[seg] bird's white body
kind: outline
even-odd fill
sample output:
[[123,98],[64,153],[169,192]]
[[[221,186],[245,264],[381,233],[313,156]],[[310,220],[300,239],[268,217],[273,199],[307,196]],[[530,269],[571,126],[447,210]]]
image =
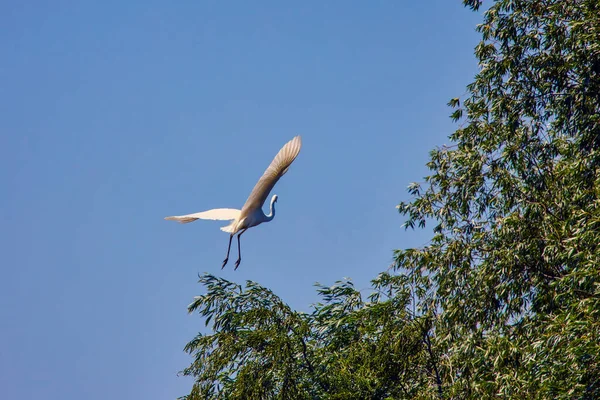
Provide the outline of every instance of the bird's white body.
[[234,220],[228,225],[221,228],[220,230],[233,234],[245,229],[256,226],[262,223],[271,221],[275,215],[275,207],[274,205],[277,200],[277,195],[274,195],[271,200],[270,207],[270,212],[267,216],[263,211],[262,208],[254,208],[245,213],[241,210],[239,217]]
[[173,220],[183,223],[188,223],[199,219],[220,220],[228,220],[232,222],[228,225],[220,229],[231,234],[226,258],[223,263],[223,267],[227,264],[232,239],[235,234],[239,232],[238,237],[238,259],[236,262],[236,270],[241,259],[240,236],[248,229],[262,223],[271,221],[275,215],[275,204],[277,201],[277,195],[273,195],[270,204],[270,213],[267,215],[263,212],[262,207],[266,199],[274,186],[277,182],[288,170],[291,164],[295,159],[299,153],[302,144],[300,136],[296,136],[282,147],[253,189],[250,195],[241,210],[224,208],[211,210],[187,215],[166,217],[167,220]]

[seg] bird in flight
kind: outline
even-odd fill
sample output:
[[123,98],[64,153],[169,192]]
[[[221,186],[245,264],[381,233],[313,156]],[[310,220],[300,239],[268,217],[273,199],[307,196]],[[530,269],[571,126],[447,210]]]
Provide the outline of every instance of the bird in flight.
[[220,230],[230,233],[227,255],[223,262],[222,269],[228,262],[233,236],[237,234],[238,250],[238,256],[234,270],[238,268],[241,261],[240,237],[247,229],[272,220],[275,215],[275,204],[278,198],[276,194],[272,196],[270,203],[270,213],[266,216],[262,209],[264,203],[273,188],[278,181],[288,170],[300,151],[302,143],[300,136],[296,136],[282,147],[253,189],[241,210],[226,208],[215,209],[181,216],[169,216],[164,219],[177,221],[181,223],[189,223],[199,219],[212,220],[227,220],[232,222],[228,225],[223,227]]

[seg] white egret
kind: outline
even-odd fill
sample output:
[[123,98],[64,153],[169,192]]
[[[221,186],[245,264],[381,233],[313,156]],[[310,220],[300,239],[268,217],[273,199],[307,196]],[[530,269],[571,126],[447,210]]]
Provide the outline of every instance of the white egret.
[[185,224],[199,219],[214,220],[228,220],[233,221],[228,225],[220,229],[230,234],[227,254],[222,266],[223,269],[228,261],[233,236],[237,233],[238,255],[234,270],[239,266],[241,259],[240,237],[247,229],[272,220],[275,215],[275,204],[279,198],[274,194],[270,202],[270,213],[266,216],[262,209],[264,203],[277,181],[287,172],[291,164],[299,154],[302,144],[300,136],[296,136],[282,147],[253,189],[241,210],[225,208],[211,210],[187,215],[166,217],[165,220],[174,220]]

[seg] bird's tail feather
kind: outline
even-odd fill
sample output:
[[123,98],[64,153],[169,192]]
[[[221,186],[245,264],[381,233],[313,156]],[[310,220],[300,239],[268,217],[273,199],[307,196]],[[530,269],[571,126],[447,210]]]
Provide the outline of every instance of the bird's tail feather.
[[230,233],[233,232],[234,227],[234,223],[232,221],[232,223],[226,226],[220,228],[222,231]]

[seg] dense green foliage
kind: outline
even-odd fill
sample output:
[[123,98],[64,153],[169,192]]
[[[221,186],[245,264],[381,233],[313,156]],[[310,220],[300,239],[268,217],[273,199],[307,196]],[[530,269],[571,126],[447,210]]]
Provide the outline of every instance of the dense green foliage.
[[206,317],[208,324],[212,319],[214,333],[210,335],[199,335],[186,346],[186,350],[193,354],[195,359],[191,366],[183,371],[185,375],[193,375],[198,379],[188,399],[270,399],[326,399],[411,398],[428,397],[442,388],[434,383],[440,382],[436,372],[437,364],[431,349],[431,323],[425,318],[412,318],[408,308],[412,294],[404,277],[384,273],[374,280],[374,292],[366,302],[350,281],[337,282],[333,287],[318,286],[318,291],[325,302],[317,304],[313,313],[307,314],[293,311],[269,290],[251,281],[245,287],[208,274],[199,279],[207,287],[207,293],[196,298],[189,308]]
[[[410,185],[411,200],[398,206],[408,229],[434,223],[434,236],[426,247],[396,251],[396,271],[383,273],[373,280],[373,293],[366,299],[347,281],[318,289],[323,299],[310,314],[293,311],[275,294],[251,281],[245,287],[208,275],[201,278],[208,291],[189,306],[212,322],[213,334],[198,336],[185,347],[196,359],[183,373],[197,379],[189,399],[430,399],[441,398],[600,399],[600,0],[496,0],[486,12],[478,29],[483,38],[475,50],[481,69],[469,87],[468,98],[451,100],[452,117],[461,127],[450,136],[454,146],[432,150],[426,182]],[[479,1],[465,0],[464,4],[477,11]]]

